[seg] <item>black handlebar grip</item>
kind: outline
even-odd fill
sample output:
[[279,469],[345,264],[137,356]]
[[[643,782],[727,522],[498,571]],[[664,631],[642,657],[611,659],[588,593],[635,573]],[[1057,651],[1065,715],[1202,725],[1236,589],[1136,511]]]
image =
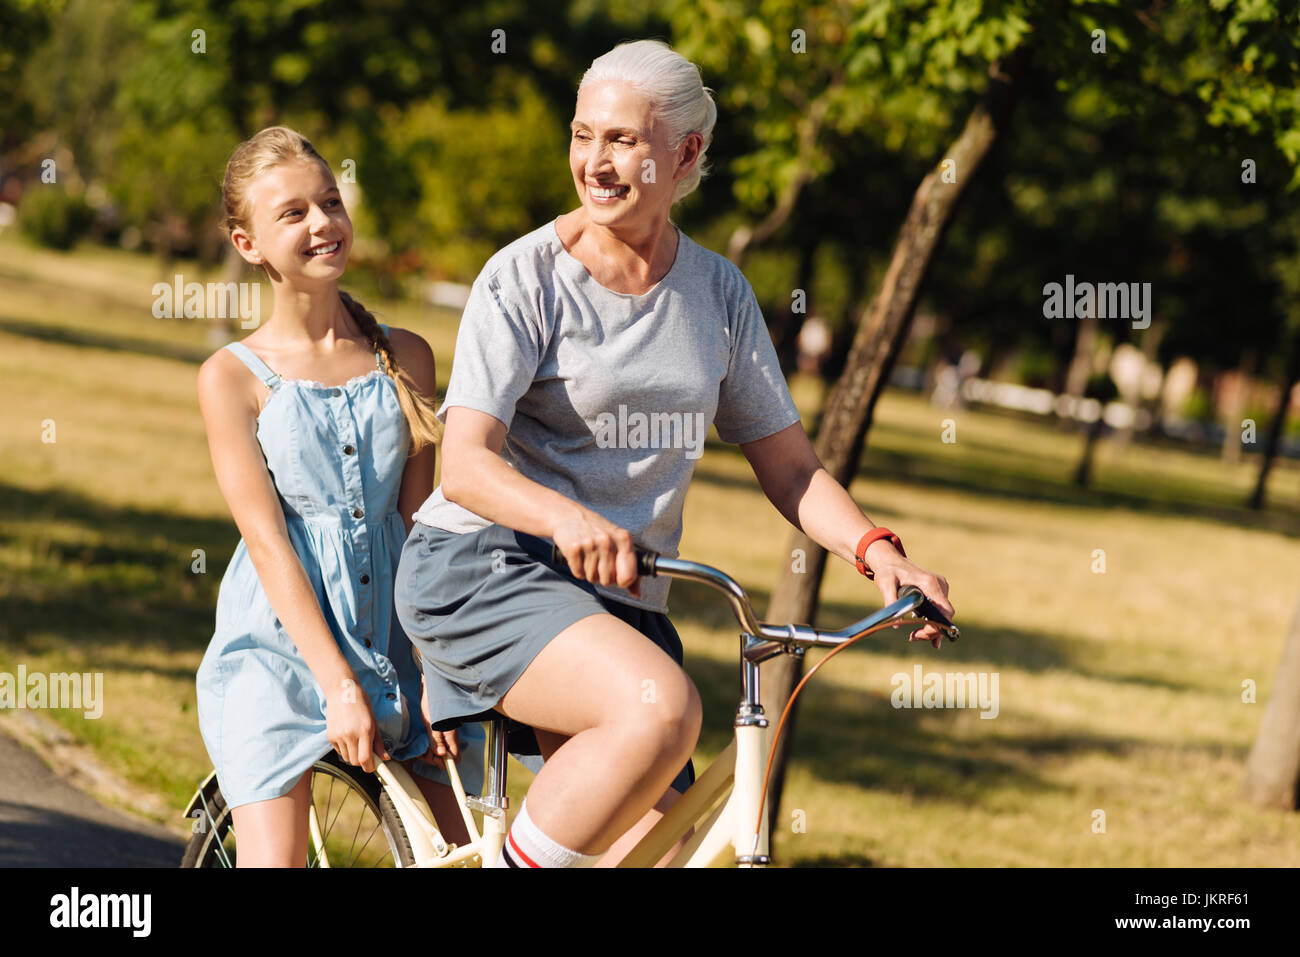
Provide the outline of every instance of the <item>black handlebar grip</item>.
[[[638,576],[656,576],[656,564],[659,554],[651,550],[635,546]],[[568,563],[558,545],[553,545],[551,563],[564,571],[568,569]]]
[[897,597],[904,598],[914,593],[923,595],[923,600],[914,611],[917,616],[928,619],[936,624],[955,629],[953,624],[921,591],[917,586],[908,584],[899,589]]

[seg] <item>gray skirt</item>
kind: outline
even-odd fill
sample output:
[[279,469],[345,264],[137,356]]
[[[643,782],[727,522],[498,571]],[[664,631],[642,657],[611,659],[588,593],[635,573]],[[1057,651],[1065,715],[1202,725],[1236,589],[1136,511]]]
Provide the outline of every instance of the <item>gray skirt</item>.
[[[476,532],[454,533],[417,523],[405,543],[395,581],[395,607],[404,629],[422,656],[432,727],[445,731],[464,723],[497,718],[496,705],[551,639],[578,620],[594,614],[613,614],[646,636],[681,666],[683,662],[682,642],[667,616],[602,596],[591,583],[575,579],[550,564],[552,542],[494,524]],[[530,726],[509,721],[509,750],[518,756],[541,753]],[[695,779],[690,760],[671,785],[683,793]]]

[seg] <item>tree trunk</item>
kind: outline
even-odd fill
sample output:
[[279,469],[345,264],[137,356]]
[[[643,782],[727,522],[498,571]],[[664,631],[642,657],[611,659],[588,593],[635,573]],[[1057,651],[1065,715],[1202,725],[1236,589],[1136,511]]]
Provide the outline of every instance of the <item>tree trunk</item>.
[[1261,465],[1256,486],[1249,502],[1249,507],[1257,510],[1263,508],[1268,476],[1279,448],[1293,388],[1300,379],[1300,328],[1293,332],[1291,344],[1282,379],[1282,387],[1275,414],[1270,425],[1264,446]]
[[1258,805],[1290,811],[1300,808],[1300,603],[1298,601],[1271,696],[1264,714],[1259,734],[1248,757],[1241,793],[1245,800]]
[[1149,413],[1150,421],[1146,429],[1142,430],[1144,434],[1151,435],[1160,433],[1162,410],[1161,398],[1168,369],[1159,363],[1159,348],[1160,342],[1168,328],[1168,323],[1160,314],[1153,318],[1151,326],[1145,331],[1142,339],[1141,350],[1149,365],[1161,365],[1161,372],[1160,387],[1152,397],[1142,396],[1139,400],[1137,411],[1145,410]]
[[1232,394],[1226,403],[1227,407],[1224,419],[1225,434],[1221,449],[1221,459],[1225,465],[1235,466],[1242,461],[1242,446],[1241,423],[1246,407],[1246,394],[1249,378],[1255,371],[1257,356],[1255,350],[1246,350],[1232,380]]
[[[245,262],[232,243],[227,242],[224,249],[220,281],[224,284],[229,283],[238,283],[242,280],[250,282],[257,282],[258,275],[244,275]],[[211,319],[208,334],[209,343],[216,346],[238,337],[238,331],[242,322],[235,314],[237,310],[231,309],[225,319]]]
[[[1016,87],[1026,66],[1028,51],[1022,46],[1005,59],[990,66],[988,90],[943,158],[954,160],[955,183],[942,182],[942,163],[924,178],[915,194],[881,285],[857,329],[844,372],[829,397],[816,442],[816,452],[828,473],[847,489],[857,469],[876,402],[905,341],[922,284],[959,199],[1006,126],[1015,101]],[[797,530],[788,542],[783,561],[785,568],[774,590],[767,617],[774,622],[813,622],[827,555],[823,548]],[[765,665],[761,687],[763,704],[773,730],[802,671],[802,659],[782,655]],[[780,834],[778,819],[788,745],[793,736],[795,715],[792,711],[777,751],[769,809],[771,834]],[[799,549],[806,555],[803,573],[796,572],[790,557]]]
[[796,371],[799,352],[798,338],[804,323],[814,310],[812,293],[815,271],[816,243],[801,243],[799,249],[799,260],[794,288],[804,291],[804,311],[795,314],[792,301],[779,302],[767,311],[767,324],[782,373],[787,377]]
[[[1086,310],[1078,319],[1073,351],[1071,359],[1068,365],[1062,391],[1064,395],[1079,400],[1084,397],[1087,385],[1092,373],[1094,363],[1098,325],[1098,319],[1094,310]],[[1062,416],[1058,420],[1058,427],[1065,432],[1072,432],[1084,427],[1079,419]]]
[[1096,445],[1102,433],[1105,419],[1099,414],[1098,418],[1088,425],[1085,440],[1084,449],[1080,460],[1073,475],[1073,483],[1079,487],[1087,487],[1091,479],[1091,471]]

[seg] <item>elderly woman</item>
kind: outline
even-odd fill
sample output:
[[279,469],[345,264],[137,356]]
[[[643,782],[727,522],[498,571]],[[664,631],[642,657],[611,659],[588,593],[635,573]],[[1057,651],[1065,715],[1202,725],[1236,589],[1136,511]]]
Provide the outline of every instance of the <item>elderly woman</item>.
[[[570,166],[581,206],[497,251],[476,279],[460,327],[445,401],[442,484],[414,516],[417,523],[404,548],[396,585],[401,621],[422,652],[433,728],[454,726],[455,719],[493,709],[534,730],[544,762],[510,830],[499,866],[564,867],[614,863],[693,780],[691,756],[701,724],[701,699],[682,666],[682,644],[667,617],[668,580],[637,578],[634,544],[675,556],[685,495],[709,423],[724,442],[739,444],[767,496],[784,517],[874,580],[887,602],[905,582],[918,586],[948,615],[947,582],[906,560],[893,533],[874,527],[816,459],[781,373],[752,289],[735,265],[684,236],[669,220],[671,206],[697,188],[717,111],[696,67],[659,41],[622,44],[594,61],[580,83],[571,130]],[[567,570],[550,565],[552,541],[567,559]],[[912,637],[939,641],[938,631],[927,625]]]

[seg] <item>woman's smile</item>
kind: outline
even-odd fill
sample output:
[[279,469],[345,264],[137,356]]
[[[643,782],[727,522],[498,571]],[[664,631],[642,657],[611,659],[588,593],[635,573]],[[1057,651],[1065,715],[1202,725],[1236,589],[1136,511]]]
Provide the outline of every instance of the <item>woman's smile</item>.
[[619,201],[627,195],[631,188],[627,185],[595,186],[588,184],[587,189],[588,194],[592,201],[600,205],[608,205]]

